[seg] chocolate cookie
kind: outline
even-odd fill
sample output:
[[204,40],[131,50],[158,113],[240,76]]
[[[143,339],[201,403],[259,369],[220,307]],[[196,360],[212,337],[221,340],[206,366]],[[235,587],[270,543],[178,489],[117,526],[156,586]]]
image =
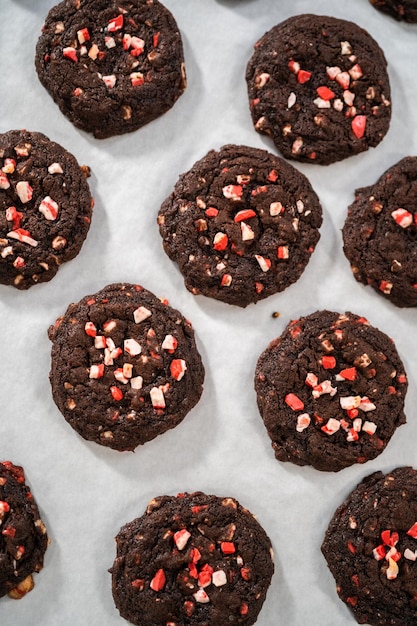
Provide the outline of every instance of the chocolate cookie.
[[242,146],[226,145],[217,152],[213,150],[195,164],[189,172],[181,175],[172,193],[161,206],[158,221],[165,251],[178,266],[184,277],[186,287],[194,294],[201,294],[243,307],[284,289],[296,281],[303,272],[320,237],[318,230],[322,222],[322,209],[318,198],[305,176],[283,160],[263,150]]
[[48,540],[46,528],[40,518],[38,507],[29,488],[25,483],[24,468],[14,465],[9,461],[1,461],[0,467],[0,598],[7,594],[14,599],[20,599],[34,587],[32,573],[41,571]]
[[204,377],[204,368],[196,346],[191,325],[180,313],[139,285],[113,284],[75,304],[70,304],[66,312],[49,330],[49,338],[53,341],[50,377],[53,399],[69,424],[84,438],[118,450],[131,450],[179,424],[200,398]]
[[64,0],[49,11],[36,50],[36,69],[40,80],[62,111],[75,126],[92,133],[97,138],[103,138],[136,130],[169,110],[184,90],[186,85],[182,41],[175,20],[169,11],[157,0]]
[[51,280],[62,263],[72,259],[78,254],[87,235],[90,226],[93,204],[86,177],[90,175],[87,167],[80,167],[73,155],[41,133],[15,130],[0,134],[0,283],[14,286],[19,289],[27,289],[35,284]]
[[379,471],[364,479],[352,492],[335,513],[328,527],[322,547],[329,568],[335,579],[338,594],[351,610],[357,622],[378,626],[416,626],[417,617],[417,471],[410,467],[400,467],[385,475]]
[[348,213],[343,229],[344,253],[350,262],[354,277],[362,283],[371,285],[376,291],[399,307],[413,307],[417,305],[417,157],[406,157],[386,171],[374,185],[356,190],[354,202],[349,206]]
[[264,530],[249,511],[232,498],[222,498],[197,492],[155,498],[150,503],[145,514],[122,527],[116,538],[117,556],[111,569],[113,597],[122,617],[137,625],[177,624],[193,626],[223,626],[227,624],[254,625],[262,606],[274,571],[271,543]]
[[257,131],[271,136],[276,146],[286,158],[326,165],[377,146],[388,131],[391,116],[390,87],[384,54],[375,40],[364,30],[355,24],[338,18],[306,14],[294,16],[274,27],[257,42],[246,72],[251,114]]
[[417,23],[417,0],[369,0],[374,7],[379,10],[393,17],[399,21],[401,20],[412,23]]
[[272,442],[276,458],[281,461],[290,461],[298,465],[310,465],[322,471],[338,471],[355,463],[363,463],[378,456],[385,448],[397,427],[405,422],[403,408],[407,382],[403,365],[392,340],[379,330],[371,326],[365,318],[349,313],[342,314],[326,311],[320,311],[290,322],[281,336],[272,342],[259,358],[256,368],[255,387],[259,409]]

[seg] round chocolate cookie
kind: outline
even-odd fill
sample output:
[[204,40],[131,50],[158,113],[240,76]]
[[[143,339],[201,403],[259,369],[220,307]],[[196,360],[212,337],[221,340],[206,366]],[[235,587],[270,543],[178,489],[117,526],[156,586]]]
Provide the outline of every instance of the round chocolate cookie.
[[305,317],[291,321],[280,337],[273,341],[261,355],[256,366],[255,385],[259,410],[271,440],[276,458],[281,461],[290,461],[298,465],[310,465],[322,471],[338,471],[355,463],[363,463],[378,456],[385,448],[397,427],[406,422],[403,408],[407,382],[403,365],[392,340],[362,317],[348,313],[342,314],[326,311],[319,311]]
[[406,157],[386,171],[374,185],[356,190],[355,201],[348,207],[348,213],[343,229],[344,252],[350,262],[353,274],[357,281],[371,286],[380,294],[399,307],[417,307],[417,157]]
[[201,397],[204,375],[204,368],[196,346],[191,325],[180,313],[139,285],[113,284],[75,304],[70,304],[66,312],[49,330],[49,338],[53,341],[50,377],[53,399],[69,424],[84,438],[120,451],[131,450],[179,424]]
[[322,222],[322,209],[318,198],[306,177],[282,159],[263,150],[243,146],[225,145],[218,152],[212,150],[186,173],[181,175],[172,193],[162,204],[158,218],[159,227],[166,253],[178,266],[184,277],[186,286],[193,294],[200,294],[243,307],[284,289],[296,281],[302,274],[320,237],[318,230]]
[[357,622],[374,626],[416,626],[417,617],[417,471],[410,467],[400,467],[385,475],[379,471],[365,478],[352,492],[334,514],[326,533],[321,550],[335,579],[338,594],[351,610]]
[[0,134],[0,283],[14,286],[19,289],[27,289],[35,284],[52,280],[62,263],[72,259],[78,254],[87,235],[90,226],[93,203],[86,178],[89,174],[89,167],[80,167],[73,155],[41,133],[15,130]]
[[0,598],[6,594],[15,599],[20,599],[34,587],[32,573],[41,571],[43,565],[44,555],[48,544],[48,540],[46,528],[40,518],[38,507],[29,488],[25,483],[24,468],[14,465],[9,461],[1,461],[0,467]]
[[370,34],[355,24],[338,18],[306,14],[294,16],[275,26],[258,41],[247,67],[246,76],[252,119],[257,131],[271,136],[276,146],[286,158],[326,165],[377,146],[388,131],[391,116],[390,87],[386,60],[382,50]]
[[255,623],[264,601],[274,570],[271,543],[264,530],[249,511],[232,498],[222,498],[197,492],[155,498],[150,503],[145,514],[122,527],[116,538],[117,556],[111,569],[113,597],[122,617],[137,625],[158,625],[221,626],[237,624],[248,626]]
[[62,111],[75,126],[92,133],[97,138],[103,138],[136,130],[169,110],[184,90],[186,85],[182,41],[175,20],[169,11],[157,0],[64,0],[49,11],[36,48],[36,69],[40,80]]
[[369,0],[374,7],[379,10],[393,17],[399,21],[402,20],[411,23],[417,23],[417,0]]

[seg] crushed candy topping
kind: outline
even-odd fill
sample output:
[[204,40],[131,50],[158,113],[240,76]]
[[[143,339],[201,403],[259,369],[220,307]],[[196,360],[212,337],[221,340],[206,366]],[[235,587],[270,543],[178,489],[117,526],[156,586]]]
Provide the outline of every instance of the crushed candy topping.
[[135,323],[139,323],[150,317],[152,314],[150,310],[143,306],[139,306],[134,312],[133,315]]
[[52,221],[57,219],[58,213],[58,205],[50,196],[46,196],[41,202],[39,206],[39,210],[44,216],[48,220]]

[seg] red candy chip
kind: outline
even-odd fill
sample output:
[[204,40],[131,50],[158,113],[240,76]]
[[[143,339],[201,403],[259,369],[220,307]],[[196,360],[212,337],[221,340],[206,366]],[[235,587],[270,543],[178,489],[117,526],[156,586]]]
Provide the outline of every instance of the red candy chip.
[[152,580],[151,579],[150,588],[154,591],[160,591],[165,587],[166,581],[166,577],[163,569],[159,569],[154,576]]
[[296,394],[290,393],[285,396],[285,401],[288,406],[295,411],[302,410],[304,409],[304,404],[300,398],[296,395]]
[[217,216],[219,212],[217,208],[213,207],[210,207],[205,210],[205,214],[209,217],[215,217]]
[[123,393],[118,387],[114,386],[113,385],[110,389],[112,397],[117,401],[121,400],[123,397]]
[[378,545],[373,551],[373,555],[376,561],[377,560],[381,560],[385,558],[386,552],[385,547],[382,545]]
[[208,509],[209,505],[205,504],[206,505],[195,505],[191,507],[192,513],[197,514],[203,511]]
[[212,577],[213,569],[209,564],[205,564],[202,568],[198,575],[198,581],[200,586],[203,587],[208,586],[211,582]]
[[407,532],[408,535],[415,539],[417,538],[417,521]]
[[243,579],[247,581],[249,581],[251,578],[251,572],[249,568],[247,567],[243,567],[240,569],[240,573]]
[[191,562],[191,563],[188,564],[189,572],[190,572],[190,576],[196,579],[198,578],[198,572],[197,568],[195,564]]
[[0,513],[5,513],[9,511],[10,509],[10,508],[9,504],[5,501],[0,501]]
[[186,365],[185,361],[182,359],[175,359],[171,362],[170,366],[170,370],[171,374],[175,380],[180,381],[183,377],[187,368]]
[[240,614],[243,615],[247,615],[249,610],[249,608],[246,602],[242,602],[242,603],[240,607]]
[[234,218],[234,220],[236,223],[249,219],[253,217],[256,217],[256,213],[254,210],[250,209],[245,209],[247,210],[242,210],[237,213]]
[[309,81],[311,77],[311,72],[309,72],[305,70],[300,69],[298,73],[297,74],[297,81],[301,84],[303,84]]
[[325,356],[323,357],[322,358],[322,365],[324,369],[333,369],[336,365],[336,361],[335,357],[331,356]]
[[219,232],[215,235],[214,239],[213,246],[215,250],[221,251],[226,249],[228,244],[228,237],[225,233]]
[[335,93],[329,88],[325,86],[321,86],[316,89],[316,90],[319,97],[326,101],[329,101],[335,97]]
[[192,616],[195,610],[195,607],[194,602],[187,600],[184,603],[184,609],[187,616]]
[[63,56],[68,59],[72,60],[74,62],[78,62],[78,59],[76,49],[72,47],[67,47],[63,49]]
[[222,190],[225,198],[233,200],[237,200],[241,198],[243,193],[243,189],[241,185],[237,185],[229,184],[231,185],[226,185]]
[[233,542],[228,542],[224,541],[226,542],[221,542],[220,546],[223,553],[224,554],[231,554],[235,553],[235,546]]
[[131,582],[132,587],[141,591],[143,590],[145,582],[144,579],[136,579]]
[[123,19],[123,14],[120,14],[116,17],[109,21],[107,29],[110,32],[115,32],[122,29],[123,25],[124,17]]
[[86,322],[85,326],[85,330],[86,334],[92,337],[96,337],[97,333],[97,329],[93,322],[89,321],[90,322]]
[[194,547],[191,551],[190,554],[191,558],[193,563],[197,563],[201,558],[201,554],[199,550],[197,550],[199,549]]
[[355,136],[359,139],[363,137],[365,133],[367,119],[365,115],[358,115],[353,118],[353,119],[351,123],[352,130]]
[[399,540],[399,536],[397,532],[392,533],[388,530],[383,530],[385,531],[381,532],[381,537],[384,544],[385,545],[392,547],[394,547]]
[[355,380],[356,376],[356,370],[357,369],[354,367],[344,369],[340,372],[340,376],[346,380],[351,380],[351,381]]

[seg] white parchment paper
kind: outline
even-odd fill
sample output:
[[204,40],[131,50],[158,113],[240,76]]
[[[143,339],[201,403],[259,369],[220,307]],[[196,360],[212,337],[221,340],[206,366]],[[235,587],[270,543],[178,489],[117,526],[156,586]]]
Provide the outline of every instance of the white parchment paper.
[[[51,537],[43,571],[35,577],[35,589],[22,600],[0,599],[1,626],[116,626],[124,622],[113,605],[109,572],[115,555],[114,536],[123,524],[142,514],[152,496],[195,490],[237,498],[257,516],[271,538],[275,552],[276,570],[258,626],[347,626],[355,621],[336,594],[334,582],[319,551],[323,535],[334,510],[363,477],[376,470],[387,471],[401,464],[417,465],[417,360],[416,311],[398,309],[355,281],[342,251],[341,228],[356,188],[370,184],[403,156],[417,154],[417,26],[401,24],[380,13],[365,0],[164,0],[176,19],[183,36],[189,88],[167,114],[135,133],[100,141],[72,127],[37,80],[33,55],[41,26],[54,0],[0,0],[0,132],[15,128],[41,131],[71,151],[81,163],[90,165],[95,208],[91,230],[79,256],[62,267],[52,281],[23,292],[0,285],[0,457],[23,465]],[[392,87],[393,117],[388,135],[377,148],[332,166],[294,165],[306,174],[322,201],[324,216],[320,242],[302,278],[286,291],[243,310],[188,293],[179,272],[163,252],[156,221],[158,209],[180,175],[209,150],[227,143],[240,143],[275,151],[273,145],[254,131],[249,113],[244,75],[254,42],[275,24],[292,15],[310,12],[353,20],[368,30],[385,50]],[[201,401],[180,426],[131,453],[118,453],[83,440],[69,427],[53,403],[48,379],[50,351],[47,329],[70,303],[115,281],[136,281],[168,301],[192,321],[206,369],[205,389]],[[410,385],[406,401],[407,424],[398,429],[385,452],[373,462],[329,474],[277,462],[256,406],[253,381],[256,360],[269,342],[280,334],[289,320],[321,308],[359,313],[394,339],[407,369]]]

